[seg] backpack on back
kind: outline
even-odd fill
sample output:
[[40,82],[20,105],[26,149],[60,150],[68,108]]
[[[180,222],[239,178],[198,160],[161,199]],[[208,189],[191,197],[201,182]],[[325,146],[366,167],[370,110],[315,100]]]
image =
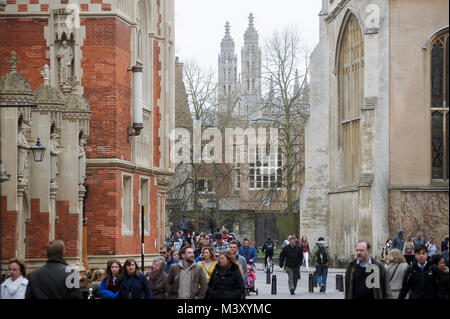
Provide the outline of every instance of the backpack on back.
[[328,258],[325,247],[320,245],[318,245],[318,250],[316,254],[316,259],[318,264],[325,264],[328,262]]

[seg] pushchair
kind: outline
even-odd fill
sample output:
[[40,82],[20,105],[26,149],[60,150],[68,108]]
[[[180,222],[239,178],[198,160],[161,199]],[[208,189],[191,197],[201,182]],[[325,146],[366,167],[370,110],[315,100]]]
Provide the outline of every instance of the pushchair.
[[256,275],[251,265],[248,265],[247,268],[248,273],[247,274],[247,282],[245,286],[245,290],[246,296],[250,296],[250,292],[255,292],[257,296],[258,294],[258,290],[255,286],[256,279]]

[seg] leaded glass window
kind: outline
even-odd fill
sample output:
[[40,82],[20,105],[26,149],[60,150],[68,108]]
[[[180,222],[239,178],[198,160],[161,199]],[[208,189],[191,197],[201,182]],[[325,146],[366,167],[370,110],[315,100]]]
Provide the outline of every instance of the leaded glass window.
[[449,162],[449,149],[448,145],[449,135],[449,98],[448,94],[449,90],[449,58],[448,41],[449,35],[448,32],[440,36],[434,41],[431,47],[431,105],[432,143],[432,179],[437,179],[448,180],[449,174],[448,164]]
[[341,41],[339,56],[339,70],[338,74],[339,82],[339,116],[340,122],[339,139],[339,143],[344,155],[344,183],[347,185],[358,184],[360,175],[360,108],[363,102],[364,94],[364,48],[362,32],[357,19],[353,14],[347,20]]

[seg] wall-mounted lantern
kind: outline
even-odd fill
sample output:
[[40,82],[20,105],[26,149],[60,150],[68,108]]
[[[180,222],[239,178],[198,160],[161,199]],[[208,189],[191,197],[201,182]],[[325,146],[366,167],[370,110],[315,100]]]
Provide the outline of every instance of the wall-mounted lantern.
[[140,135],[140,132],[143,128],[143,115],[142,106],[143,100],[142,96],[143,86],[143,80],[142,76],[143,70],[143,66],[138,64],[127,70],[133,72],[133,91],[134,113],[134,118],[133,125],[128,125],[127,132],[127,138],[128,144],[130,140],[129,137],[132,136],[136,136]]
[[35,162],[42,162],[44,158],[46,148],[42,145],[39,138],[38,137],[36,144],[37,145],[32,146],[31,149],[33,157]]

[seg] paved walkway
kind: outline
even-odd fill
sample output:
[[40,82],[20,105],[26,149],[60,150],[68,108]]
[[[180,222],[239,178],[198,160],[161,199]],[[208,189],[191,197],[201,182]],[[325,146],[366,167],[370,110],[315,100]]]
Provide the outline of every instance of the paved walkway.
[[[295,295],[291,295],[288,288],[288,275],[277,265],[274,266],[274,271],[271,275],[276,275],[277,279],[277,295],[271,295],[271,285],[266,283],[266,273],[263,272],[263,264],[258,264],[257,262],[256,267],[257,267],[256,276],[257,277],[255,286],[258,290],[258,296],[253,292],[251,292],[247,299],[344,299],[344,292],[339,292],[336,288],[336,274],[344,274],[346,269],[329,269],[327,281],[327,291],[325,294],[319,293],[319,287],[314,288],[314,293],[309,293],[308,284],[308,272],[302,268],[301,274],[301,278],[298,282],[296,292],[295,290]],[[310,271],[314,271],[314,268],[310,268]]]

